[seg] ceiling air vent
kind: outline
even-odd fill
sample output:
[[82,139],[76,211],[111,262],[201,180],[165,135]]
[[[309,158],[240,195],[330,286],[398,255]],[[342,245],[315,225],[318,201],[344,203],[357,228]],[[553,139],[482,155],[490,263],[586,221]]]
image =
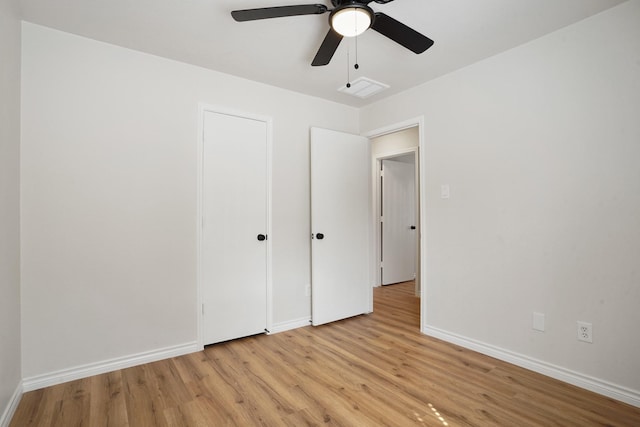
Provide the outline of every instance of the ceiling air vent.
[[375,81],[365,77],[360,77],[355,80],[351,82],[351,86],[348,89],[345,84],[337,90],[346,94],[358,97],[363,99],[378,93],[384,90],[389,88],[389,86],[385,84]]

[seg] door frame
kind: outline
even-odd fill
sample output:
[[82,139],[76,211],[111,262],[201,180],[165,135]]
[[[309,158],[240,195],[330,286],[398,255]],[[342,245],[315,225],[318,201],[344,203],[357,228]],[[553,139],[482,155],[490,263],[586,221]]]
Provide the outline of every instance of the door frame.
[[[375,286],[382,286],[382,280],[380,272],[381,266],[380,254],[382,251],[382,234],[379,225],[382,219],[381,204],[381,196],[382,192],[381,179],[381,165],[383,160],[393,160],[394,158],[409,154],[414,154],[414,199],[416,226],[416,232],[418,237],[420,232],[419,219],[420,208],[419,203],[420,198],[419,191],[419,151],[419,147],[416,147],[384,153],[378,156],[374,160],[374,165],[376,172],[375,202],[374,200],[376,210],[375,215],[376,219],[375,226],[374,244],[376,252],[376,275]],[[421,288],[420,245],[420,238],[416,237],[415,284],[416,296]]]
[[271,213],[272,199],[272,121],[271,117],[233,109],[222,106],[203,103],[198,103],[197,154],[196,158],[197,168],[196,197],[197,204],[196,209],[196,277],[197,286],[196,297],[196,312],[197,344],[199,349],[204,349],[204,312],[203,297],[204,287],[202,270],[203,260],[202,254],[204,210],[203,206],[204,198],[204,184],[203,180],[204,168],[204,117],[206,113],[216,113],[264,122],[266,126],[266,163],[266,195],[267,205],[266,232],[268,237],[266,244],[266,332],[272,331],[273,321],[272,280],[272,217]]
[[[407,120],[389,125],[366,132],[363,135],[370,139],[401,131],[413,127],[418,127],[417,174],[416,173],[418,198],[416,206],[419,206],[419,216],[417,216],[417,229],[419,237],[419,262],[417,265],[417,272],[420,276],[420,331],[425,334],[424,321],[426,318],[426,298],[428,282],[426,278],[426,263],[427,249],[425,228],[426,220],[426,190],[425,167],[426,163],[424,125],[424,116],[419,116]],[[379,244],[378,233],[374,232],[375,245],[371,245],[371,259],[377,259],[375,252]],[[379,268],[379,262],[372,262],[372,277],[375,277],[376,272]],[[371,226],[375,231],[376,223],[379,219],[376,215],[372,215],[373,219]],[[378,211],[375,205],[377,202],[377,197],[373,197],[372,204],[372,212]],[[377,177],[372,174],[372,180],[379,181]],[[377,184],[372,182],[373,188],[377,188]],[[374,162],[379,161],[375,158]]]

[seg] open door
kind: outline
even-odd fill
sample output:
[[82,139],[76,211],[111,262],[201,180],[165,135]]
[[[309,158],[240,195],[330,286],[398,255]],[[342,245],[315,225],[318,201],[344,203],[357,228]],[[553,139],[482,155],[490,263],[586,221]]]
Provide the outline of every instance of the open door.
[[319,128],[311,128],[311,196],[312,252],[312,325],[319,325],[372,311],[372,289],[370,277],[370,181],[370,155],[368,138]]

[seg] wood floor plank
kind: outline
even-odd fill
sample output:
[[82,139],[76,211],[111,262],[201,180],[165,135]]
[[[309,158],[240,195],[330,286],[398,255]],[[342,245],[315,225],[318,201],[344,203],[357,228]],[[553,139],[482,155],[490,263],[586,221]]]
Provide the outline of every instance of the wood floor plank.
[[11,426],[31,426],[44,425],[43,420],[51,417],[52,404],[58,400],[52,394],[50,389],[42,389],[29,392],[23,395],[20,403],[13,416]]
[[54,407],[53,415],[51,421],[51,426],[60,427],[77,427],[89,425],[90,413],[90,394],[89,390],[92,379],[89,378],[79,380],[70,382],[66,384],[61,398]]
[[120,371],[117,371],[97,376],[91,378],[90,393],[90,401],[91,425],[97,427],[112,427],[129,426],[127,413],[127,409],[122,386],[122,375]]
[[129,368],[122,370],[122,376],[124,384],[124,391],[127,410],[128,421],[130,425],[139,426],[151,426],[166,427],[167,425],[163,412],[164,408],[160,406],[157,395],[154,391],[152,381],[152,375],[148,364]]
[[560,426],[588,427],[593,426],[640,427],[640,409],[422,334],[419,330],[419,300],[414,294],[413,281],[374,289],[374,313],[318,327],[306,327],[268,336],[260,335],[206,347],[204,351],[33,391],[24,395],[12,420],[11,427],[40,426],[141,427],[258,426],[515,426],[519,427]]

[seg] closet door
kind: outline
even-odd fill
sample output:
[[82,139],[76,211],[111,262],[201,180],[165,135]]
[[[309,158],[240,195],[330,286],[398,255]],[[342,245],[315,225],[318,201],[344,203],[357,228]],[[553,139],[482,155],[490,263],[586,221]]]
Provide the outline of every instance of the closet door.
[[267,263],[268,167],[267,163],[268,143],[268,125],[266,121],[208,111],[203,111],[202,200],[201,270],[203,310],[203,341],[205,345],[264,332],[267,326]]

